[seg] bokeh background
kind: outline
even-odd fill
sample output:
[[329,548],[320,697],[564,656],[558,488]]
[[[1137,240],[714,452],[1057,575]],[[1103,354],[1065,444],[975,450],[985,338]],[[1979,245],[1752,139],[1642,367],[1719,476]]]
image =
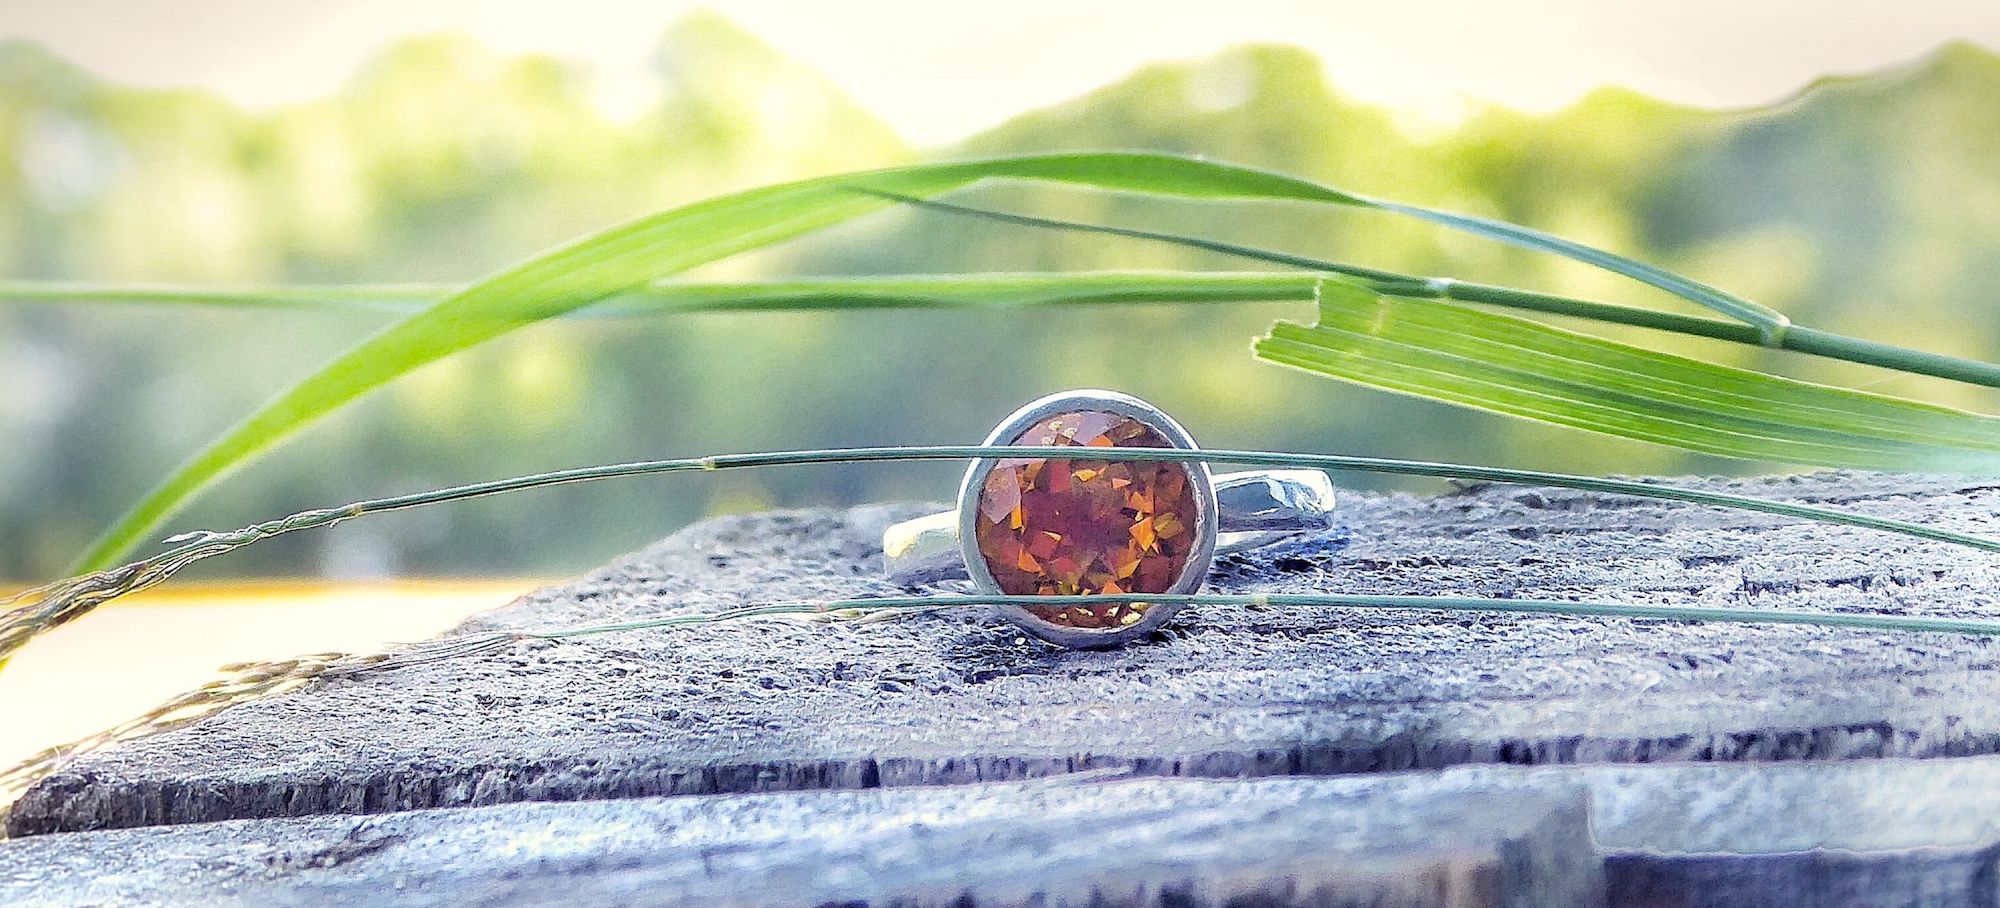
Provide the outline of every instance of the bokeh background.
[[[475,6],[355,4],[335,23],[286,4],[76,4],[71,12],[14,8],[0,50],[0,278],[238,284],[467,280],[578,234],[679,203],[772,181],[921,160],[1061,149],[1138,148],[1191,153],[1298,174],[1370,194],[1509,219],[1655,261],[1787,311],[1798,322],[1961,355],[2000,357],[2000,14],[1989,4],[1769,4],[1794,19],[1696,2],[1664,19],[1586,17],[1586,4],[1527,4],[1496,21],[1489,5],[1408,3],[1406,24],[1369,31],[1359,4],[1243,4],[1243,34],[1157,6],[1036,4],[951,14],[900,4],[623,5],[617,60],[595,58],[587,36],[550,48],[495,46]],[[1362,453],[1624,474],[1767,470],[1356,389],[1253,361],[1247,343],[1277,318],[1310,318],[1304,306],[1082,308],[1031,314],[879,312],[629,319],[577,317],[533,327],[399,380],[227,479],[175,519],[172,530],[235,526],[308,507],[527,472],[620,460],[790,447],[973,441],[1019,402],[1069,386],[1116,387],[1162,404],[1208,445]],[[49,579],[154,481],[255,405],[386,323],[387,315],[0,302],[0,582]],[[267,543],[197,569],[203,578],[315,577],[343,583],[430,576],[548,577],[598,563],[711,513],[948,495],[954,470],[945,465],[889,465],[619,481],[433,508]],[[1657,294],[1575,266],[1379,215],[1155,202],[1017,187],[968,197],[1008,208],[1209,235],[1370,265],[1664,307]],[[698,273],[708,277],[1103,268],[1260,267],[1131,241],[1060,235],[899,211]],[[1671,348],[1990,410],[1996,401],[1972,390],[1723,346]],[[351,63],[320,43],[370,47]]]

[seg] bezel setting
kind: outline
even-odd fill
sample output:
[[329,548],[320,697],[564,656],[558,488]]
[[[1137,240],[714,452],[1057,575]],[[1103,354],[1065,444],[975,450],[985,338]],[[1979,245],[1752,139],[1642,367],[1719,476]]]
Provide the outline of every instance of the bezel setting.
[[[989,446],[1006,445],[1042,420],[1063,413],[1093,411],[1131,418],[1154,430],[1175,449],[1199,450],[1191,435],[1163,411],[1135,397],[1111,391],[1088,389],[1055,393],[1024,405],[996,426],[983,443]],[[1115,628],[1083,628],[1058,624],[1044,619],[1017,605],[997,606],[996,613],[1040,639],[1072,648],[1112,647],[1148,634],[1162,625],[1181,609],[1179,604],[1148,603],[1138,622]],[[1195,538],[1183,567],[1168,590],[1157,592],[1168,595],[1194,593],[1202,585],[1212,564],[1218,533],[1218,508],[1212,473],[1206,462],[1186,461],[1177,464],[1185,469],[1196,506]],[[977,542],[978,499],[988,474],[1008,458],[979,458],[970,464],[960,486],[958,498],[958,534],[968,576],[977,591],[996,594],[1002,592]]]

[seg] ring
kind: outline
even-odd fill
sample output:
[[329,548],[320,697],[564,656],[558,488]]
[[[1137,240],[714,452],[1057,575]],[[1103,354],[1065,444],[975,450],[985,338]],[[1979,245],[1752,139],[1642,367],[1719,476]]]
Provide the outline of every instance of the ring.
[[[1264,470],[1214,475],[1204,461],[1093,460],[1083,451],[1073,458],[986,458],[973,461],[961,482],[957,509],[889,526],[882,537],[887,578],[906,587],[965,578],[981,593],[1019,595],[1187,594],[1202,586],[1215,555],[1264,545],[1296,534],[1331,529],[1335,497],[1326,475],[1318,470]],[[984,445],[1171,448],[1198,450],[1190,434],[1161,410],[1132,396],[1100,390],[1077,390],[1050,395],[1023,406],[992,430]],[[1000,614],[1037,637],[1060,645],[1083,648],[1116,645],[1151,632],[1170,618],[1180,605],[1120,601],[1101,606],[1000,606]]]

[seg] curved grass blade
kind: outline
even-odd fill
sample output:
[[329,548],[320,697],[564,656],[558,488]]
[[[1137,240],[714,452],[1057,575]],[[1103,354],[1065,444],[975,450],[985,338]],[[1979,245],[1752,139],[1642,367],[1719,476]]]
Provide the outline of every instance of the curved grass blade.
[[587,309],[621,314],[870,308],[978,310],[1101,305],[1173,303],[1306,302],[1316,299],[1317,276],[1296,272],[1204,272],[1110,271],[1075,273],[994,273],[826,278],[736,283],[656,283]]
[[1416,276],[1246,245],[1162,231],[1035,216],[940,201],[880,193],[912,207],[1024,226],[1143,240],[1342,276],[1387,295],[1419,299],[1446,299],[1626,325],[1778,349],[2000,389],[2000,364],[1911,349],[1791,324],[1775,338],[1755,325],[1614,304],[1450,278]]
[[835,614],[863,615],[871,611],[927,611],[936,609],[1004,605],[1037,606],[1090,606],[1115,602],[1259,608],[1309,608],[1549,615],[1562,617],[1815,626],[1876,631],[1941,633],[2000,637],[2000,621],[1887,614],[1718,606],[1687,606],[1539,599],[1365,594],[1223,594],[1219,593],[1165,594],[1130,593],[1068,595],[931,594],[749,605],[727,610],[540,631],[499,632],[476,636],[452,647],[475,654],[489,652],[496,643],[525,639],[559,640],[631,631],[707,625],[758,617],[815,617]]
[[[1249,302],[1309,302],[1317,299],[1317,276],[1300,272],[1220,272],[1106,271],[1073,273],[997,272],[966,274],[835,277],[766,281],[695,282],[671,279],[654,281],[564,315],[626,317],[712,312],[869,308],[968,309],[1117,304]],[[186,286],[82,285],[0,282],[0,301],[191,305],[227,308],[272,308],[344,314],[413,314],[459,291],[457,285],[308,285],[262,288],[210,288]]]
[[1317,326],[1280,323],[1254,345],[1258,357],[1363,385],[1506,414],[1720,455],[1818,466],[2000,474],[2000,419],[1900,398],[1820,385],[1638,348],[1513,317],[1446,303],[1390,298],[1331,279],[1324,286]]
[[[363,516],[551,486],[635,476],[811,464],[968,459],[1005,451],[1011,456],[1068,456],[1075,449],[1025,446],[934,446],[828,449],[741,454],[636,462],[549,472],[304,511],[230,532],[195,532],[174,538],[175,548],[116,568],[83,574],[0,599],[8,608],[0,614],[0,667],[13,652],[39,634],[80,617],[114,598],[162,583],[187,566],[280,535],[334,525]],[[1107,460],[1163,460],[1358,471],[1547,486],[1731,508],[1870,529],[2000,553],[2000,540],[1843,510],[1645,482],[1483,466],[1339,455],[1223,450],[1105,448],[1092,455]]]
[[1196,199],[1281,199],[1337,202],[1346,196],[1312,183],[1257,170],[1163,155],[1085,153],[1047,155],[908,167],[800,181],[727,195],[645,217],[572,242],[478,282],[367,339],[247,417],[176,470],[108,529],[78,562],[79,572],[104,567],[150,532],[192,494],[266,448],[369,391],[410,370],[539,320],[566,313],[664,276],[831,226],[888,206],[890,201],[855,190],[875,190],[922,197],[992,179],[1059,181],[1112,190],[1164,194]]
[[925,198],[991,179],[1062,182],[1100,189],[1192,198],[1310,202],[1399,212],[1514,244],[1562,254],[1616,271],[1743,319],[1772,339],[1783,335],[1783,316],[1647,265],[1520,227],[1371,199],[1300,179],[1248,168],[1159,154],[1098,152],[1028,156],[898,168],[820,178],[749,190],[658,213],[574,241],[477,283],[370,338],[269,402],[183,464],[107,530],[78,562],[80,572],[109,565],[198,490],[285,437],[405,372],[541,319],[557,316],[679,271],[832,226],[893,204],[879,193]]
[[298,285],[250,287],[214,287],[170,284],[121,284],[47,281],[0,281],[0,303],[174,304],[236,308],[383,313],[408,313],[429,305],[457,291],[457,286],[440,284]]
[[[1555,254],[1620,274],[1742,321],[1756,330],[1765,346],[1780,346],[1792,323],[1782,312],[1655,266],[1519,225],[1368,197],[1339,190],[1329,190],[1335,197],[1325,201],[1401,214],[1512,245]],[[1119,227],[1049,220],[878,192],[901,202],[1018,223],[1060,227],[1146,239],[1167,240],[1229,254],[1243,255],[1326,270],[1372,281],[1408,280],[1406,276],[1383,270],[1318,261],[1307,257],[1268,252],[1234,244]]]
[[1549,252],[1626,276],[1738,319],[1757,328],[1766,346],[1779,347],[1792,324],[1788,318],[1779,311],[1669,271],[1536,230],[1509,223],[1371,198],[1357,197],[1359,203],[1380,210],[1404,214],[1429,222],[1532,249]]
[[[1132,272],[992,273],[818,278],[777,281],[707,282],[660,279],[564,316],[629,317],[684,313],[829,308],[948,308],[1311,300],[1311,274],[1231,272]],[[1745,324],[1440,277],[1418,277],[1179,234],[1037,217],[899,196],[912,205],[1045,228],[1112,234],[1197,248],[1351,277],[1385,295],[1458,301],[1652,329],[1743,344],[1762,345],[1758,329]],[[0,303],[178,304],[373,315],[415,313],[463,288],[452,284],[338,284],[232,288],[181,285],[0,281]],[[2000,364],[1898,347],[1794,324],[1783,337],[1783,350],[2000,389]],[[1269,280],[1272,296],[1229,286],[1240,280]],[[1106,286],[1127,280],[1153,283],[1123,292]]]

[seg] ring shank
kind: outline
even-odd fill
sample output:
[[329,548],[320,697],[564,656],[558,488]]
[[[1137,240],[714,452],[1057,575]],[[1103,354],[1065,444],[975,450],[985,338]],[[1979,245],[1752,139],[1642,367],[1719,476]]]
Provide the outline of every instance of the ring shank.
[[[1216,552],[1242,551],[1299,533],[1323,531],[1333,527],[1334,489],[1325,474],[1317,470],[1259,470],[1215,475],[1214,482],[1220,524]],[[889,580],[909,587],[968,577],[958,533],[960,514],[950,511],[898,523],[885,530],[883,538],[885,570]]]

